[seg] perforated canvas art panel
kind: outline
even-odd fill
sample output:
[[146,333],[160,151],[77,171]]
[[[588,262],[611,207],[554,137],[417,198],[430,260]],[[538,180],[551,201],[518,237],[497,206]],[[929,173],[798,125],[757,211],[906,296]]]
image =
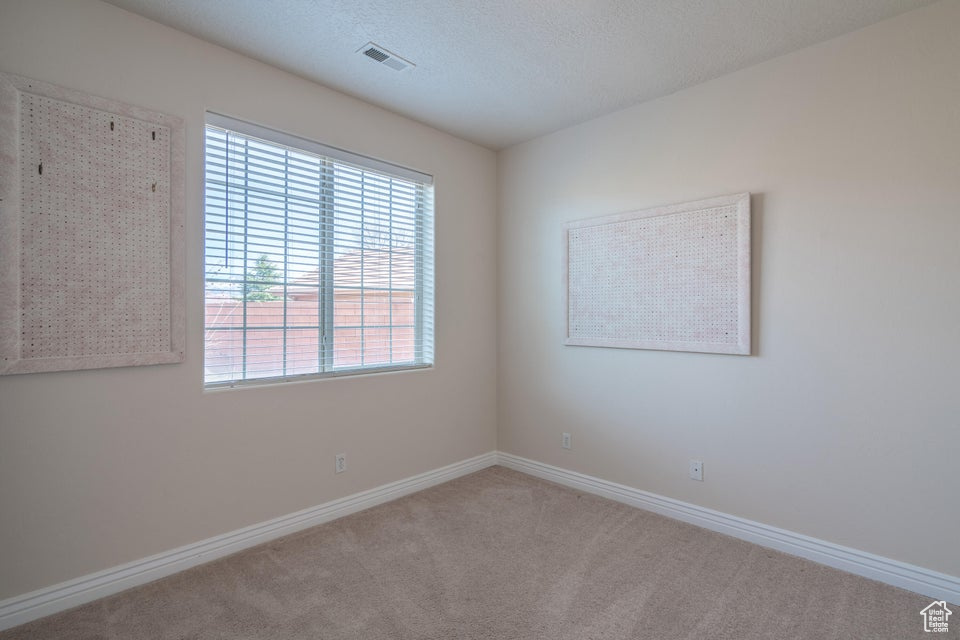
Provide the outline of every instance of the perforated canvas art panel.
[[564,232],[567,330],[565,343],[569,345],[741,354],[750,354],[750,197],[747,193],[567,223]]
[[0,74],[0,247],[0,263],[4,273],[0,286],[0,373],[20,373],[180,362],[183,357],[183,125],[179,119],[20,77]]

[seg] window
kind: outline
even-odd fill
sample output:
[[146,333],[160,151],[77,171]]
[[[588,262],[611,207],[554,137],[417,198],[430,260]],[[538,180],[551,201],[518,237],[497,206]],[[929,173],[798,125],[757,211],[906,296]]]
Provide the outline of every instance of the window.
[[430,176],[218,115],[208,114],[205,139],[205,317],[204,362],[206,387],[230,386],[249,381],[281,381],[311,377],[426,367],[433,363],[433,188]]

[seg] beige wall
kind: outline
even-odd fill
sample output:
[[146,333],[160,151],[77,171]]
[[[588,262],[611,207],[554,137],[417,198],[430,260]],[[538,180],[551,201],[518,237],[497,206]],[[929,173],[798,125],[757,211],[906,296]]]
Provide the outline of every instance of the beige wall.
[[[957,541],[960,521],[960,197],[960,2],[950,0],[771,62],[503,151],[499,158],[499,446],[501,450],[959,576]],[[561,226],[564,221],[742,191],[754,192],[754,357],[571,347],[562,346]],[[687,480],[687,460],[704,459],[705,483]],[[573,433],[573,451],[559,447],[563,430]]]
[[[80,372],[0,377],[0,599],[153,554],[490,451],[495,448],[495,242],[496,158],[492,152],[93,0],[0,0],[0,69],[184,117],[187,137],[187,354],[185,364]],[[212,110],[434,174],[436,179],[437,259],[437,353],[435,370],[206,393],[202,391],[201,183],[204,110]],[[333,456],[339,451],[348,453],[348,472],[333,476]]]

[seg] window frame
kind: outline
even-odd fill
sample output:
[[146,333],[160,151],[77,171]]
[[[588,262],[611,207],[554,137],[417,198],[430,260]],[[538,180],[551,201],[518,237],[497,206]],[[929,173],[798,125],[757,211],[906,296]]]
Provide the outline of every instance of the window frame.
[[[347,377],[432,369],[435,362],[435,232],[434,179],[432,175],[399,165],[359,154],[288,133],[209,111],[205,115],[203,132],[202,255],[202,319],[204,334],[202,349],[203,390],[208,391]],[[327,162],[339,162],[358,169],[415,183],[423,190],[423,199],[416,199],[414,242],[414,361],[392,364],[379,364],[334,368],[334,297],[336,290],[334,283],[334,224],[323,224],[324,219],[333,221],[335,215],[332,202],[323,207],[318,228],[322,256],[318,271],[319,289],[318,310],[322,317],[322,323],[318,329],[322,355],[317,363],[321,370],[313,372],[217,381],[207,381],[207,316],[208,288],[207,203],[208,169],[207,132],[210,127],[320,157]],[[283,332],[298,328],[283,322]],[[322,200],[332,200],[332,196],[323,196]],[[287,221],[289,213],[282,218]]]

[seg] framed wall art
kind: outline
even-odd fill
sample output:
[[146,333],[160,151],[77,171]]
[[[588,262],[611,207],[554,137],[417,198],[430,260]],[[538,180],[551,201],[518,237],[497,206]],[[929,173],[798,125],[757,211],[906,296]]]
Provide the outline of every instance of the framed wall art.
[[180,362],[183,358],[184,340],[183,260],[183,124],[180,119],[17,76],[0,73],[0,361],[0,374],[10,374]]
[[748,355],[751,351],[751,325],[750,194],[744,193],[566,223],[564,230],[564,283],[567,345],[682,351]]

